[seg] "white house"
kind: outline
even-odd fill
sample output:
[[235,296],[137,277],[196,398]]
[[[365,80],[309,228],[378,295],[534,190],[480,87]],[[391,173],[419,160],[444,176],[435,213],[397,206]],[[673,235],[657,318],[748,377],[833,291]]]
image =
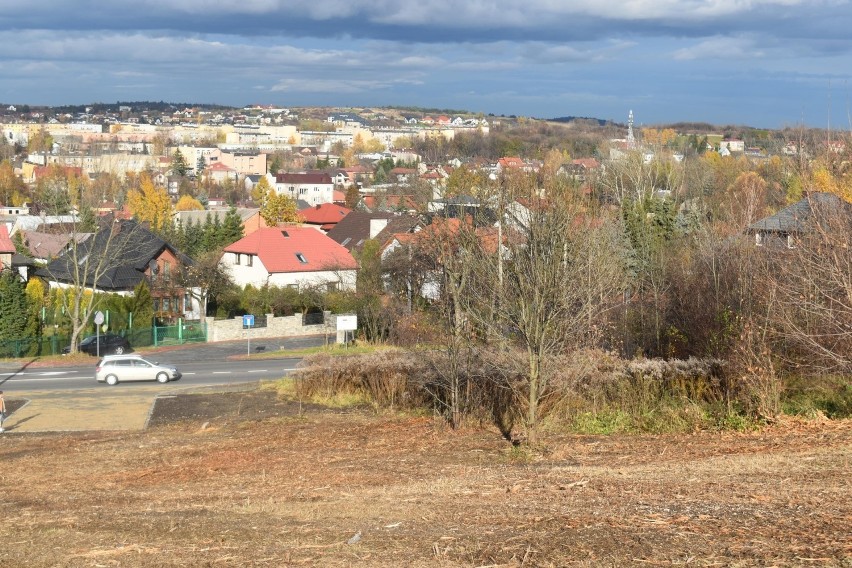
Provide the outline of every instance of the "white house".
[[282,173],[275,176],[274,185],[276,193],[286,195],[295,200],[302,200],[313,206],[325,203],[334,203],[334,183],[331,177],[326,173]]
[[284,287],[307,288],[320,286],[328,290],[355,290],[357,262],[348,250],[314,227],[286,226],[259,229],[225,248],[219,264],[228,271],[233,281],[240,286],[251,285],[258,287],[265,285]]

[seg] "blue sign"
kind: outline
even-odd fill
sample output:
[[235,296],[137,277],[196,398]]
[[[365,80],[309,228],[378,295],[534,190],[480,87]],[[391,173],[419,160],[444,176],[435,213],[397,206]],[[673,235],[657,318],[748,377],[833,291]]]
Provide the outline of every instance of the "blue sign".
[[248,314],[244,315],[243,316],[243,327],[245,328],[249,328],[254,326],[254,315]]

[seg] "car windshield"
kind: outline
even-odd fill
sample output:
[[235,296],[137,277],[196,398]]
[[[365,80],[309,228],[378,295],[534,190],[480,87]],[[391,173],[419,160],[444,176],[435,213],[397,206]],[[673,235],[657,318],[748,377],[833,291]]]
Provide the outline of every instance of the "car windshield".
[[89,336],[82,340],[80,344],[82,346],[89,345],[95,342],[95,336]]

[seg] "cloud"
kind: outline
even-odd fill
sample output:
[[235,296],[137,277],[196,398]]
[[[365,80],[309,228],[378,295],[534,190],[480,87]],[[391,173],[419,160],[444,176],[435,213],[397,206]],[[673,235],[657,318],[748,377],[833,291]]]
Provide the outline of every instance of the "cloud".
[[694,45],[677,50],[673,55],[675,60],[716,59],[758,59],[764,57],[765,53],[759,49],[756,49],[753,41],[745,38],[729,37],[722,37],[718,36],[701,41]]

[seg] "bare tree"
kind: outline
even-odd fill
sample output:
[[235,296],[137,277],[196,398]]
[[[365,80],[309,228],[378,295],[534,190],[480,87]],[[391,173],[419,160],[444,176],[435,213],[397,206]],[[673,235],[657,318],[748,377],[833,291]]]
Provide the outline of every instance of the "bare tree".
[[766,247],[765,277],[777,299],[771,312],[771,326],[777,340],[781,342],[778,352],[799,365],[818,371],[848,373],[852,372],[852,204],[827,194],[815,194],[808,198],[811,213],[806,221],[802,223],[802,231],[777,247]]
[[[568,349],[595,340],[600,330],[601,316],[620,300],[625,281],[623,236],[618,222],[584,209],[567,186],[555,178],[545,180],[544,188],[537,186],[534,177],[514,179],[507,189],[513,198],[522,198],[529,210],[526,223],[517,226],[494,255],[481,251],[467,259],[474,267],[468,291],[462,296],[465,310],[492,338],[500,338],[501,343],[519,347],[525,354],[525,370],[518,399],[524,401],[522,412],[529,443],[536,444],[541,417],[539,411],[541,402],[553,394],[550,379],[553,373],[552,362]],[[502,284],[498,275],[501,255],[505,255]],[[492,299],[495,288],[498,292],[496,306]]]
[[141,237],[148,232],[138,223],[109,218],[102,220],[100,229],[86,239],[80,221],[76,216],[71,216],[67,225],[70,235],[66,251],[37,273],[55,286],[64,290],[58,297],[71,322],[71,344],[72,352],[76,351],[80,335],[90,323],[92,317],[99,309],[103,296],[100,292],[116,290],[134,286],[138,283],[133,280],[132,272],[144,272],[149,268],[146,264],[151,255],[150,240]]

